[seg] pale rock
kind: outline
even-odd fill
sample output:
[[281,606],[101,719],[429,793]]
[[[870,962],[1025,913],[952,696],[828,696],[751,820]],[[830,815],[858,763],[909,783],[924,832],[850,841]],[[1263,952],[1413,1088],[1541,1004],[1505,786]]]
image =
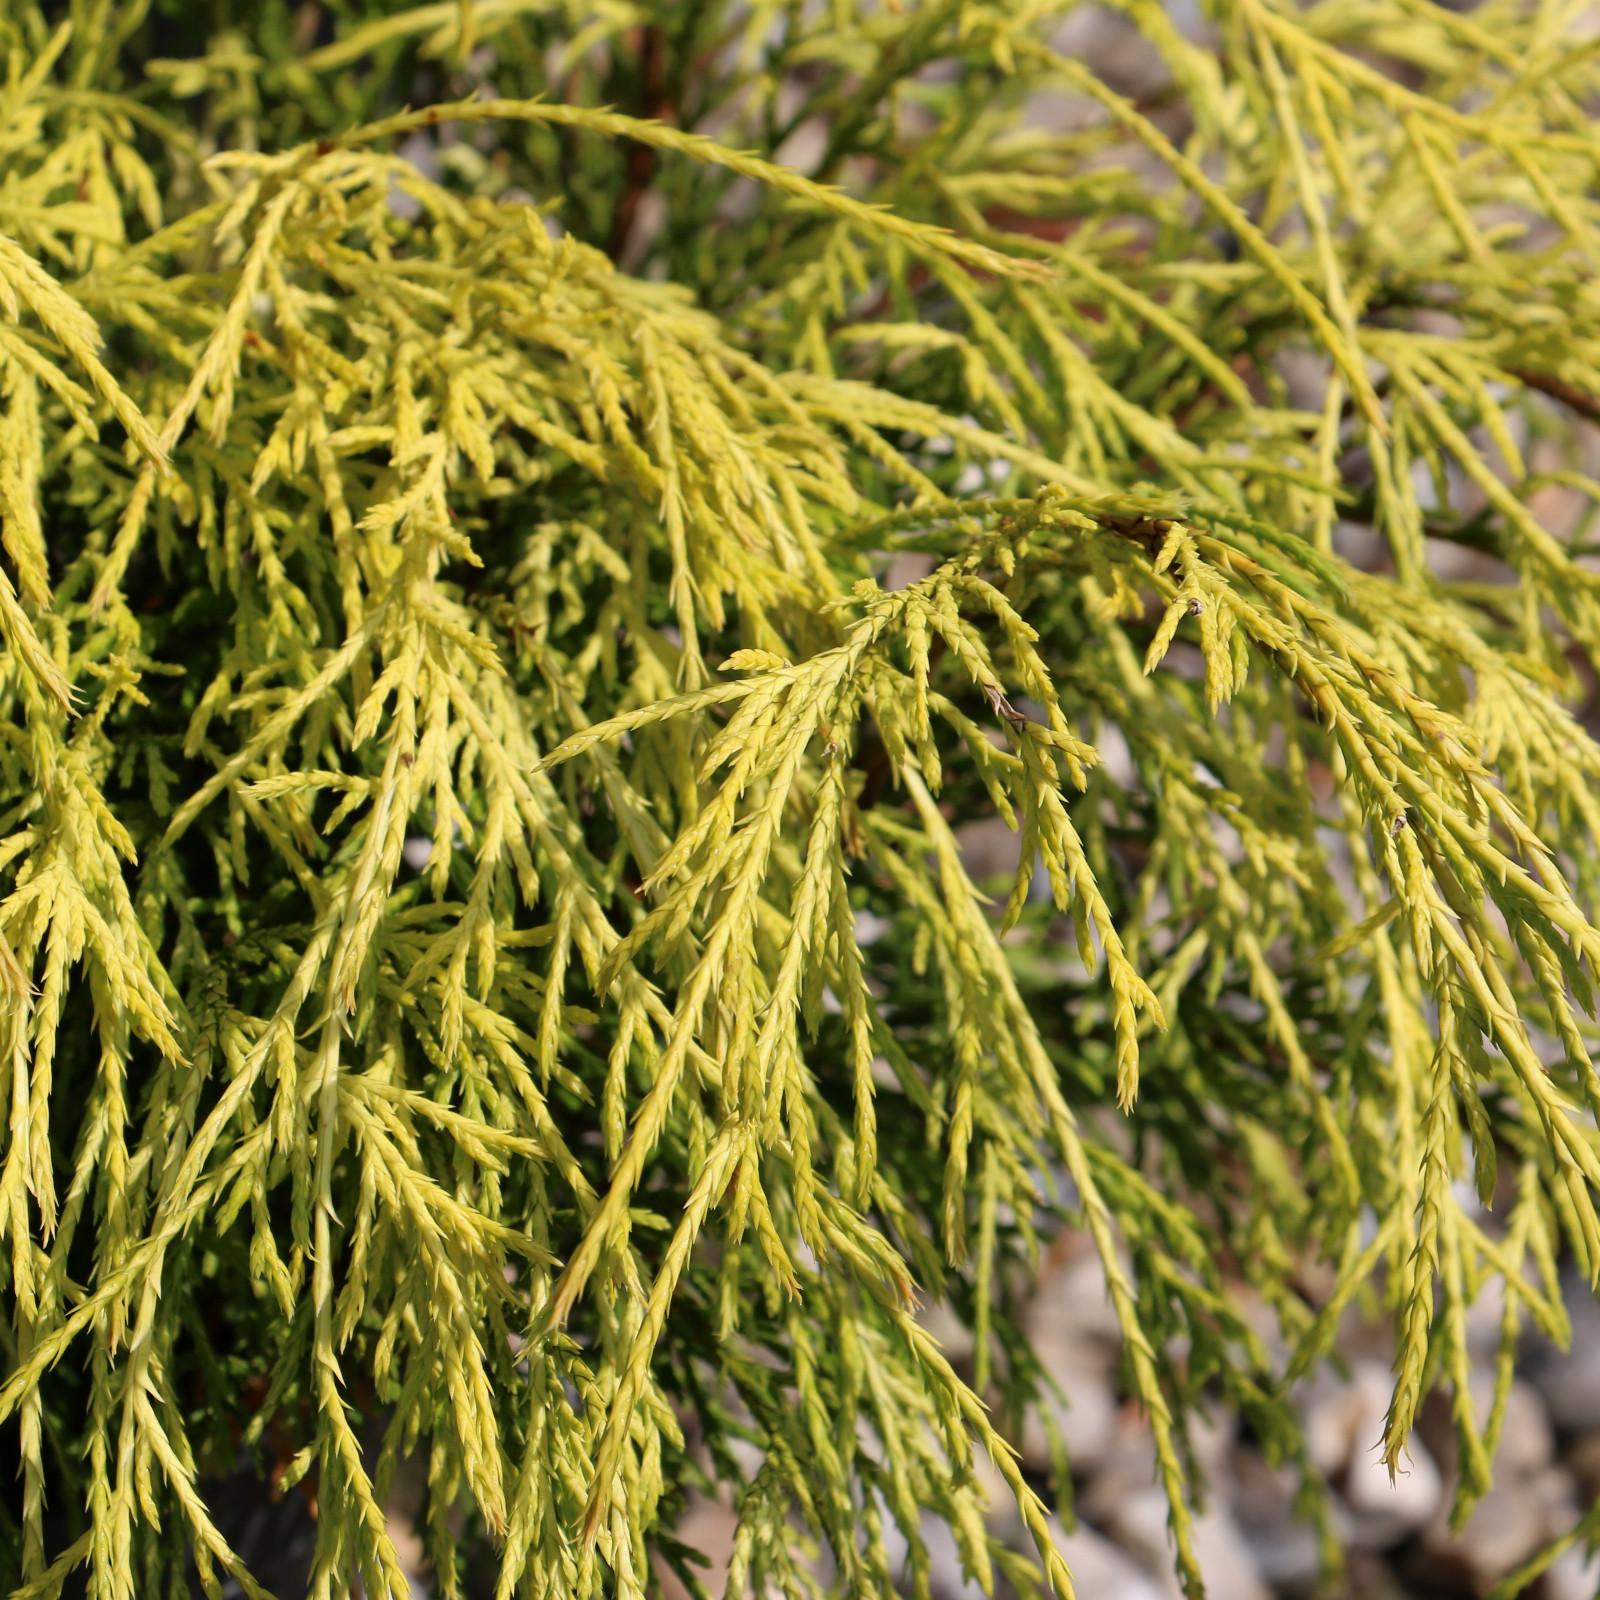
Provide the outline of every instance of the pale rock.
[[[708,1558],[709,1566],[693,1568],[710,1595],[720,1595],[724,1589],[738,1524],[738,1512],[720,1500],[698,1495],[692,1497],[673,1534],[679,1541]],[[678,1576],[657,1558],[655,1564],[663,1600],[690,1600],[689,1591]]]
[[1232,1459],[1234,1446],[1238,1433],[1238,1418],[1236,1412],[1203,1401],[1190,1415],[1188,1421],[1188,1442],[1196,1465],[1205,1483],[1212,1492],[1231,1496],[1234,1487]]
[[1296,1504],[1299,1486],[1297,1474],[1287,1465],[1272,1469],[1256,1450],[1240,1448],[1232,1452],[1231,1469],[1233,1488],[1230,1498],[1235,1517],[1267,1582],[1280,1587],[1309,1588],[1318,1577],[1321,1565],[1316,1529],[1297,1515]]
[[1009,830],[1001,817],[995,816],[966,823],[954,831],[964,871],[974,883],[980,885],[1002,876],[1014,877],[1020,858],[1020,831]]
[[[1555,1441],[1550,1418],[1538,1393],[1531,1385],[1517,1379],[1509,1390],[1501,1437],[1492,1467],[1497,1475],[1508,1473],[1525,1476],[1543,1471],[1554,1459]],[[1484,1373],[1481,1388],[1475,1373],[1471,1390],[1476,1416],[1480,1426],[1487,1421],[1493,1401],[1493,1375]]]
[[1343,1482],[1343,1497],[1351,1516],[1348,1538],[1358,1548],[1386,1549],[1429,1521],[1443,1499],[1443,1485],[1438,1468],[1424,1446],[1414,1436],[1393,1477],[1375,1445],[1367,1452],[1353,1456]]
[[1575,1333],[1572,1348],[1566,1352],[1554,1352],[1528,1370],[1530,1379],[1541,1394],[1552,1416],[1559,1419],[1564,1430],[1583,1432],[1600,1430],[1600,1333],[1584,1339]]
[[1500,1345],[1504,1299],[1504,1281],[1498,1277],[1490,1277],[1485,1283],[1477,1298],[1468,1309],[1465,1316],[1466,1338],[1469,1351],[1474,1360],[1488,1362],[1495,1358]]
[[1273,358],[1273,365],[1284,380],[1290,403],[1294,408],[1308,411],[1321,409],[1332,369],[1331,362],[1317,349],[1291,347],[1277,351]]
[[1037,1405],[1027,1412],[1019,1445],[1024,1464],[1032,1471],[1047,1471],[1050,1465],[1049,1440],[1042,1413],[1048,1413],[1055,1423],[1074,1471],[1091,1472],[1103,1463],[1113,1443],[1117,1426],[1117,1405],[1113,1390],[1113,1365],[1102,1352],[1087,1343],[1035,1340],[1035,1350],[1044,1368],[1060,1391],[1058,1395],[1042,1389]]
[[883,588],[891,592],[907,588],[929,576],[937,564],[937,557],[920,552],[901,551],[893,554],[888,564],[883,581]]
[[1127,18],[1105,6],[1094,4],[1075,7],[1055,31],[1051,43],[1057,51],[1088,63],[1092,71],[1124,95],[1137,100],[1156,95],[1171,82],[1171,70],[1160,53]]
[[[1249,1544],[1228,1508],[1217,1498],[1193,1522],[1193,1548],[1209,1600],[1272,1600],[1272,1595]],[[1166,1578],[1173,1572],[1174,1547],[1168,1526],[1168,1501],[1160,1487],[1148,1487],[1119,1497],[1106,1522],[1106,1532],[1139,1558],[1150,1572]]]
[[1564,1453],[1564,1464],[1575,1474],[1584,1497],[1591,1500],[1600,1495],[1600,1432],[1587,1432],[1574,1439]]
[[[411,1600],[426,1600],[433,1592],[432,1571],[418,1525],[427,1491],[427,1451],[418,1450],[397,1460],[384,1513],[384,1525],[407,1583]],[[224,1588],[224,1595],[237,1591],[231,1580]]]
[[1172,1567],[1174,1550],[1168,1525],[1169,1506],[1164,1491],[1158,1486],[1148,1484],[1135,1489],[1126,1489],[1097,1508],[1101,1525],[1110,1536],[1139,1559],[1149,1571],[1160,1573]]
[[1571,1473],[1559,1466],[1553,1466],[1528,1479],[1526,1485],[1530,1499],[1539,1506],[1543,1519],[1546,1539],[1558,1538],[1571,1531],[1583,1514],[1585,1507]]
[[1389,1564],[1383,1557],[1372,1552],[1350,1551],[1345,1562],[1345,1586],[1340,1592],[1347,1596],[1361,1600],[1415,1600],[1413,1593],[1402,1585]]
[[1320,1371],[1301,1393],[1301,1409],[1307,1453],[1312,1463],[1324,1477],[1331,1478],[1343,1472],[1351,1457],[1367,1406],[1360,1379],[1362,1373],[1358,1367],[1354,1381],[1342,1382],[1332,1372]]
[[[1159,1484],[1153,1437],[1140,1407],[1130,1402],[1116,1409],[1112,1438],[1080,1499],[1089,1521],[1098,1523],[1111,1514],[1119,1497]],[[1231,1449],[1237,1429],[1237,1418],[1225,1410],[1200,1407],[1189,1416],[1189,1444],[1200,1475],[1210,1491],[1225,1498],[1233,1492]]]
[[1272,1600],[1272,1596],[1251,1548],[1231,1512],[1221,1501],[1210,1502],[1205,1512],[1196,1519],[1194,1527],[1195,1552],[1208,1596],[1213,1600]]
[[939,1518],[925,1515],[918,1529],[929,1559],[929,1582],[932,1600],[984,1600],[983,1590],[977,1579],[967,1574],[955,1535],[947,1523]]
[[1112,1442],[1098,1470],[1091,1475],[1078,1498],[1078,1513],[1097,1526],[1108,1526],[1119,1504],[1128,1496],[1142,1492],[1157,1484],[1156,1459],[1152,1435],[1134,1409],[1128,1408],[1118,1414]]
[[[944,1520],[926,1513],[919,1522],[918,1535],[927,1554],[931,1600],[986,1600],[977,1578],[967,1575],[955,1534]],[[909,1587],[908,1542],[893,1518],[885,1510],[882,1523],[882,1538],[891,1574],[903,1591]],[[1005,1587],[996,1572],[996,1594],[1000,1594]]]
[[828,139],[827,123],[820,117],[810,117],[804,121],[785,139],[772,156],[774,162],[807,175],[818,166],[826,150]]
[[387,1510],[384,1517],[385,1529],[408,1585],[411,1600],[426,1600],[432,1593],[432,1585],[428,1577],[429,1566],[422,1540],[411,1517],[399,1515],[394,1510]]
[[984,1450],[975,1448],[973,1466],[973,1482],[980,1501],[983,1505],[985,1522],[991,1534],[1012,1545],[1027,1541],[1025,1526],[1010,1486]]
[[[1375,1364],[1386,1372],[1392,1370],[1394,1355],[1393,1327],[1384,1319],[1370,1317],[1357,1303],[1350,1303],[1340,1317],[1336,1346],[1342,1357],[1353,1366],[1360,1363]],[[1328,1269],[1327,1292],[1331,1293],[1338,1273],[1331,1263],[1323,1263]]]
[[[1047,1266],[1024,1318],[1024,1328],[1041,1365],[1062,1391],[1060,1399],[1045,1393],[1039,1401],[1056,1423],[1075,1471],[1091,1472],[1104,1463],[1117,1427],[1115,1369],[1121,1334],[1107,1291],[1105,1274],[1098,1255],[1073,1236],[1068,1236],[1067,1252],[1058,1253]],[[1030,1410],[1019,1446],[1031,1470],[1044,1470],[1049,1466],[1048,1439],[1040,1414]]]
[[919,1311],[917,1319],[921,1326],[934,1337],[946,1359],[955,1362],[965,1361],[972,1356],[975,1346],[972,1330],[943,1301],[930,1301]]
[[1278,1314],[1271,1304],[1255,1288],[1242,1283],[1233,1286],[1232,1291],[1236,1309],[1260,1342],[1266,1354],[1268,1366],[1276,1374],[1282,1374],[1290,1358],[1290,1349],[1284,1337]]
[[[1491,1467],[1496,1478],[1524,1477],[1544,1470],[1555,1457],[1555,1436],[1541,1397],[1530,1384],[1517,1379],[1508,1392],[1500,1439]],[[1457,1449],[1452,1396],[1447,1388],[1428,1396],[1419,1419],[1419,1431],[1447,1478],[1456,1472]],[[1469,1389],[1475,1428],[1481,1433],[1491,1416],[1494,1401],[1495,1373],[1480,1366],[1472,1371]]]
[[1484,1596],[1497,1580],[1532,1556],[1547,1541],[1567,1531],[1579,1515],[1571,1476],[1557,1467],[1532,1476],[1498,1483],[1486,1493],[1459,1534],[1450,1531],[1446,1506],[1422,1534],[1412,1562],[1417,1572]]
[[1543,1600],[1591,1600],[1600,1590],[1600,1553],[1590,1556],[1580,1543],[1565,1550],[1546,1571],[1543,1581]]
[[1166,1600],[1169,1591],[1143,1569],[1130,1555],[1080,1520],[1075,1531],[1068,1534],[1056,1518],[1050,1518],[1049,1527],[1054,1543],[1068,1566],[1076,1593],[1088,1600]]
[[1121,1330],[1108,1291],[1104,1268],[1098,1254],[1091,1248],[1080,1248],[1046,1266],[1026,1314],[1025,1327],[1032,1340],[1051,1339],[1061,1341],[1077,1339],[1097,1341],[1114,1354],[1120,1346]]
[[[1098,751],[1101,766],[1116,785],[1123,789],[1134,789],[1138,780],[1138,772],[1126,735],[1114,722],[1101,722],[1094,740]],[[1086,737],[1090,730],[1084,729]]]
[[1432,1456],[1415,1433],[1409,1440],[1398,1471],[1392,1479],[1380,1453],[1393,1381],[1387,1369],[1373,1360],[1355,1363],[1349,1383],[1341,1383],[1325,1372],[1309,1388],[1304,1400],[1306,1443],[1311,1460],[1341,1494],[1349,1513],[1346,1536],[1353,1548],[1386,1549],[1429,1522],[1437,1510],[1444,1492],[1441,1476]]
[[1542,1338],[1531,1338],[1521,1370],[1542,1396],[1550,1414],[1564,1433],[1600,1432],[1600,1307],[1585,1281],[1574,1272],[1563,1274],[1563,1296],[1571,1321],[1572,1334],[1569,1347],[1563,1351]]

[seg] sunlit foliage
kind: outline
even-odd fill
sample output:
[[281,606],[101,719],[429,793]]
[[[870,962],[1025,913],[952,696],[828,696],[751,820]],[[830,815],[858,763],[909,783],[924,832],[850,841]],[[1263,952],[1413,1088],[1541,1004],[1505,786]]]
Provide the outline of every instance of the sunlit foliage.
[[[491,1551],[501,1597],[643,1596],[662,1562],[699,1584],[671,1530],[691,1491],[730,1485],[741,1521],[728,1588],[889,1595],[893,1522],[925,1592],[924,1512],[949,1520],[973,1575],[1069,1592],[1046,1522],[1071,1481],[1025,1482],[1009,1450],[1039,1378],[1016,1317],[1039,1241],[1065,1221],[1093,1235],[1124,1337],[1123,1382],[1153,1426],[1183,1583],[1197,1597],[1187,1420],[1207,1397],[1231,1404],[1322,1505],[1287,1395],[1363,1294],[1395,1320],[1394,1464],[1429,1387],[1454,1393],[1461,1516],[1484,1491],[1521,1331],[1564,1336],[1557,1259],[1600,1272],[1594,1036],[1600,751],[1578,714],[1600,645],[1584,423],[1600,416],[1599,56],[1574,3],[1217,0],[1188,28],[1151,0],[1118,5],[1124,78],[1076,48],[1086,11],[1051,1],[456,0],[425,6],[19,1],[0,10],[0,983],[0,1414],[19,1479],[0,1509],[0,1580],[40,1600],[81,1569],[95,1600],[255,1583],[212,1524],[203,1487],[244,1446],[281,1487],[315,1487],[315,1595],[407,1593],[383,1510],[401,1456],[426,1460],[425,1539],[440,1594],[458,1593],[467,1546]],[[1493,1279],[1504,1292],[1499,1390],[1486,1416],[1468,1395],[1466,1311]],[[996,813],[1021,831],[1015,883],[973,884],[959,829]],[[1004,1482],[1040,1549],[1027,1561],[986,1532],[979,1484]],[[958,1372],[917,1316],[942,1299],[976,1336]]]

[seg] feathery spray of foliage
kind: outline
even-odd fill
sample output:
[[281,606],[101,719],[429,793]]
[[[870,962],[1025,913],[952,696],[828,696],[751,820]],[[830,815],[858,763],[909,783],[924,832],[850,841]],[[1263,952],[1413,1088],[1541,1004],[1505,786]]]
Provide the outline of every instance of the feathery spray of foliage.
[[[6,1591],[43,1600],[81,1571],[95,1600],[254,1582],[214,1527],[196,1483],[246,1443],[285,1487],[310,1475],[320,1515],[312,1594],[406,1592],[381,1509],[401,1454],[426,1455],[425,1536],[441,1594],[461,1592],[460,1506],[496,1551],[499,1596],[633,1600],[663,1560],[699,1584],[668,1530],[695,1485],[731,1484],[741,1517],[728,1591],[890,1593],[892,1522],[925,1593],[924,1511],[947,1519],[976,1578],[1070,1592],[1041,1501],[1006,1448],[1039,1379],[1014,1313],[1039,1237],[1064,1217],[1094,1236],[1125,1341],[1124,1381],[1151,1419],[1183,1583],[1197,1597],[1186,1417],[1220,1394],[1320,1500],[1285,1393],[1320,1358],[1353,1297],[1376,1293],[1397,1327],[1392,1464],[1431,1385],[1453,1393],[1462,1517],[1484,1489],[1522,1329],[1564,1335],[1558,1258],[1600,1272],[1593,985],[1600,940],[1600,750],[1571,710],[1600,653],[1600,601],[1576,419],[1600,414],[1599,60],[1575,0],[1491,0],[1462,14],[1419,0],[1215,0],[1188,34],[1153,0],[1117,0],[1143,76],[1110,82],[1072,55],[1073,10],[1055,1],[502,0],[308,6],[18,0],[0,12],[0,634],[1,1418],[21,1470],[0,1530]],[[953,826],[995,812],[1021,829],[1021,867],[1002,913],[966,876]],[[1465,1311],[1492,1279],[1505,1290],[1498,1391],[1486,1415],[1468,1395]],[[1039,1544],[1037,1567],[986,1534],[973,1453],[991,1455]],[[947,1301],[977,1339],[961,1377],[916,1319],[916,1295]],[[1335,554],[1341,524],[1376,533],[1379,576]],[[1441,577],[1449,545],[1496,557],[1492,580]],[[886,552],[930,556],[923,580],[885,590]],[[1553,533],[1535,508],[1555,488],[1583,514]],[[1300,1267],[1321,1257],[1334,1286],[1313,1299]],[[1286,1371],[1262,1341],[1264,1306],[1290,1352]],[[432,140],[434,179],[400,156]]]

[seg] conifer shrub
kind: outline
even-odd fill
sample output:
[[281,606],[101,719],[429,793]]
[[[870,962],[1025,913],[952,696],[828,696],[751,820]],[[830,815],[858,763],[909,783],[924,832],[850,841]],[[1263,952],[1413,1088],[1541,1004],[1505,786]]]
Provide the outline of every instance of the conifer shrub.
[[[1398,1469],[1423,1395],[1447,1390],[1459,1447],[1458,1518],[1484,1493],[1521,1336],[1565,1337],[1559,1264],[1600,1272],[1593,981],[1600,948],[1600,751],[1580,715],[1600,653],[1591,426],[1600,415],[1599,57],[1574,1],[1209,0],[1201,16],[1117,0],[1128,48],[1099,68],[1074,53],[1081,11],[1056,0],[454,0],[408,9],[384,0],[17,0],[0,10],[0,983],[0,1439],[19,1472],[0,1503],[0,1581],[14,1599],[263,1590],[219,1532],[205,1489],[240,1453],[318,1508],[312,1595],[407,1593],[383,1510],[398,1462],[425,1462],[423,1532],[439,1594],[460,1593],[466,1544],[491,1550],[496,1596],[633,1600],[698,1569],[671,1534],[689,1494],[723,1488],[740,1515],[728,1593],[926,1593],[925,1515],[946,1519],[980,1583],[1071,1592],[1046,1524],[1072,1473],[1025,1479],[1010,1449],[1041,1381],[1017,1316],[1041,1242],[1065,1223],[1093,1237],[1124,1341],[1121,1381],[1153,1428],[1179,1574],[1197,1600],[1189,1418],[1225,1403],[1326,1512],[1289,1396],[1361,1300],[1392,1317],[1397,1357],[1384,1454]],[[1466,1311],[1486,1292],[1503,1303],[1498,1389],[1486,1414],[1469,1395]],[[1014,883],[973,882],[961,830],[995,816],[1020,833]],[[1027,1559],[986,1532],[974,1459],[990,1457],[1039,1548]],[[918,1314],[938,1302],[972,1332],[973,1356],[953,1366]]]

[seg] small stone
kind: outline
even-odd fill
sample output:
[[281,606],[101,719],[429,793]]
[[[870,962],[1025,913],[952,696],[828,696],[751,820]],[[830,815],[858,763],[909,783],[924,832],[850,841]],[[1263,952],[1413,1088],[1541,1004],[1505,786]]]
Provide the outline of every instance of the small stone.
[[1343,1481],[1343,1499],[1351,1514],[1349,1541],[1356,1548],[1387,1549],[1428,1522],[1438,1508],[1444,1493],[1439,1470],[1424,1446],[1414,1438],[1392,1478],[1375,1445],[1370,1452],[1353,1457]]
[[[959,1545],[954,1533],[944,1519],[925,1513],[919,1522],[918,1535],[926,1552],[931,1600],[986,1600],[979,1582],[965,1572]],[[908,1543],[897,1523],[886,1511],[883,1518],[882,1536],[891,1574],[903,1593],[909,1590]],[[997,1580],[995,1594],[1000,1595],[1004,1586]],[[713,1595],[721,1594],[721,1588],[708,1586]]]
[[[1101,1260],[1084,1237],[1068,1234],[1059,1240],[1026,1313],[1024,1327],[1045,1371],[1061,1388],[1065,1401],[1045,1395],[1040,1402],[1057,1424],[1075,1472],[1094,1472],[1106,1459],[1116,1428],[1115,1366],[1120,1346],[1120,1329],[1110,1302]],[[1029,1412],[1020,1446],[1029,1470],[1045,1470],[1049,1467],[1048,1438],[1039,1413]]]
[[1411,1593],[1401,1583],[1388,1563],[1379,1555],[1372,1552],[1353,1551],[1348,1554],[1345,1564],[1345,1584],[1340,1593],[1363,1600],[1413,1600]]
[[[1508,1394],[1502,1433],[1492,1467],[1497,1475],[1508,1473],[1528,1475],[1542,1471],[1553,1461],[1555,1448],[1554,1432],[1542,1399],[1532,1385],[1515,1380]],[[1476,1380],[1471,1387],[1479,1425],[1487,1421],[1493,1398],[1492,1375],[1485,1373],[1481,1393]]]
[[1277,1312],[1259,1291],[1248,1284],[1238,1283],[1229,1287],[1236,1310],[1248,1325],[1263,1348],[1270,1371],[1282,1375],[1290,1358],[1290,1350],[1282,1330]]
[[964,1569],[960,1549],[954,1534],[948,1524],[940,1518],[925,1515],[918,1528],[929,1559],[929,1583],[932,1600],[984,1600],[983,1589],[975,1577],[969,1577]]
[[[1193,1522],[1193,1548],[1209,1600],[1273,1600],[1250,1546],[1232,1515],[1220,1501],[1214,1500]],[[1174,1562],[1174,1548],[1168,1525],[1168,1502],[1162,1489],[1152,1486],[1121,1497],[1106,1523],[1106,1532],[1139,1558],[1151,1574],[1171,1574]]]
[[1078,1513],[1096,1526],[1107,1527],[1118,1506],[1127,1496],[1147,1490],[1157,1483],[1155,1450],[1151,1434],[1136,1411],[1130,1407],[1119,1413],[1111,1445],[1098,1470],[1091,1475],[1078,1498]]
[[1048,1413],[1055,1423],[1074,1471],[1089,1472],[1101,1465],[1111,1447],[1117,1426],[1117,1404],[1112,1385],[1113,1369],[1103,1352],[1087,1344],[1052,1340],[1035,1342],[1036,1353],[1061,1394],[1041,1393],[1037,1407],[1028,1409],[1019,1446],[1025,1467],[1032,1471],[1047,1471],[1050,1466],[1049,1437],[1041,1413]]
[[1238,1418],[1236,1412],[1203,1401],[1188,1417],[1188,1441],[1196,1465],[1205,1485],[1212,1491],[1221,1494],[1231,1494],[1233,1488],[1232,1467],[1233,1448],[1238,1434]]
[[1564,1351],[1538,1336],[1529,1340],[1523,1364],[1524,1373],[1543,1398],[1549,1412],[1563,1432],[1578,1433],[1600,1431],[1600,1307],[1585,1281],[1571,1273],[1563,1275],[1563,1292],[1572,1327],[1571,1345]]
[[1171,1567],[1173,1551],[1168,1524],[1169,1507],[1164,1491],[1152,1484],[1124,1491],[1102,1509],[1102,1526],[1110,1536],[1139,1559],[1149,1571],[1159,1572]]
[[1439,1582],[1485,1596],[1496,1581],[1532,1556],[1544,1543],[1568,1530],[1579,1515],[1571,1476],[1556,1468],[1530,1477],[1498,1483],[1479,1501],[1466,1525],[1454,1535],[1448,1527],[1448,1508],[1444,1508],[1424,1532],[1407,1568],[1432,1583]]
[[1339,1384],[1327,1373],[1310,1387],[1304,1409],[1307,1445],[1312,1461],[1341,1495],[1349,1514],[1346,1537],[1353,1548],[1385,1550],[1428,1523],[1439,1507],[1444,1488],[1437,1465],[1421,1439],[1413,1433],[1394,1478],[1380,1456],[1393,1380],[1387,1369],[1372,1360],[1355,1363],[1349,1383]]
[[1234,1514],[1265,1578],[1276,1587],[1309,1588],[1319,1576],[1321,1565],[1319,1545],[1315,1529],[1295,1512],[1299,1485],[1296,1473],[1289,1467],[1270,1468],[1258,1451],[1239,1447],[1232,1452],[1231,1471],[1234,1487],[1230,1498]]
[[[1053,49],[1089,63],[1091,70],[1125,96],[1138,100],[1157,94],[1171,82],[1170,67],[1146,37],[1123,16],[1104,6],[1074,8],[1057,28],[1052,39]],[[1029,121],[1054,127],[1049,113],[1030,102]],[[1046,98],[1036,94],[1035,101]]]
[[399,1515],[393,1511],[386,1511],[384,1520],[385,1529],[407,1582],[412,1600],[424,1600],[432,1592],[427,1577],[428,1564],[423,1543],[411,1518]]
[[1016,1545],[1020,1539],[1026,1541],[1026,1534],[1021,1514],[1010,1486],[984,1450],[978,1449],[974,1452],[973,1471],[974,1486],[984,1509],[984,1519],[990,1533],[1010,1545]]
[[1036,1341],[1080,1339],[1101,1343],[1114,1357],[1121,1344],[1121,1330],[1109,1296],[1104,1269],[1098,1254],[1078,1236],[1069,1235],[1060,1255],[1045,1268],[1024,1320],[1030,1338]]
[[1007,828],[1003,819],[996,816],[967,823],[956,829],[955,835],[964,871],[974,883],[980,885],[1002,876],[1014,877],[1020,857],[1020,833]]
[[1195,1551],[1208,1596],[1213,1600],[1271,1600],[1271,1594],[1250,1546],[1229,1509],[1215,1501],[1196,1520],[1194,1530]]
[[[676,1540],[708,1557],[709,1567],[692,1567],[710,1595],[720,1595],[724,1587],[738,1524],[738,1512],[720,1500],[702,1496],[694,1496],[674,1531]],[[655,1564],[663,1600],[690,1600],[689,1592],[681,1579],[658,1558]]]
[[954,1363],[964,1362],[972,1356],[975,1346],[973,1332],[947,1304],[941,1301],[931,1301],[922,1308],[917,1318],[921,1326],[934,1337],[946,1359]]
[[1467,1310],[1465,1319],[1467,1347],[1474,1360],[1488,1362],[1493,1360],[1500,1347],[1504,1301],[1504,1281],[1498,1277],[1490,1277],[1485,1283],[1478,1297]]
[[1584,1498],[1591,1501],[1600,1495],[1600,1431],[1583,1433],[1571,1443],[1564,1455],[1565,1464],[1577,1479]]
[[1591,1600],[1600,1590],[1600,1553],[1591,1556],[1581,1544],[1566,1549],[1546,1571],[1543,1581],[1543,1600]]
[[1164,1600],[1167,1592],[1134,1559],[1115,1544],[1081,1521],[1070,1535],[1054,1517],[1049,1523],[1051,1535],[1071,1574],[1076,1594],[1092,1600]]
[[888,564],[883,581],[883,588],[887,591],[899,591],[922,581],[929,576],[937,564],[937,558],[921,552],[900,551],[894,554]]
[[[1515,1379],[1508,1394],[1499,1443],[1491,1468],[1496,1479],[1525,1477],[1546,1469],[1555,1457],[1555,1437],[1542,1398],[1530,1384]],[[1418,1424],[1419,1433],[1447,1478],[1456,1472],[1457,1446],[1451,1394],[1447,1388],[1430,1394],[1423,1405]],[[1493,1408],[1495,1379],[1493,1371],[1481,1367],[1473,1370],[1470,1387],[1475,1427],[1480,1433],[1487,1425]]]
[[1311,1461],[1324,1477],[1333,1478],[1345,1470],[1355,1449],[1357,1435],[1370,1406],[1362,1381],[1362,1372],[1359,1366],[1349,1382],[1342,1382],[1331,1372],[1321,1371],[1302,1391],[1301,1406],[1307,1451]]

